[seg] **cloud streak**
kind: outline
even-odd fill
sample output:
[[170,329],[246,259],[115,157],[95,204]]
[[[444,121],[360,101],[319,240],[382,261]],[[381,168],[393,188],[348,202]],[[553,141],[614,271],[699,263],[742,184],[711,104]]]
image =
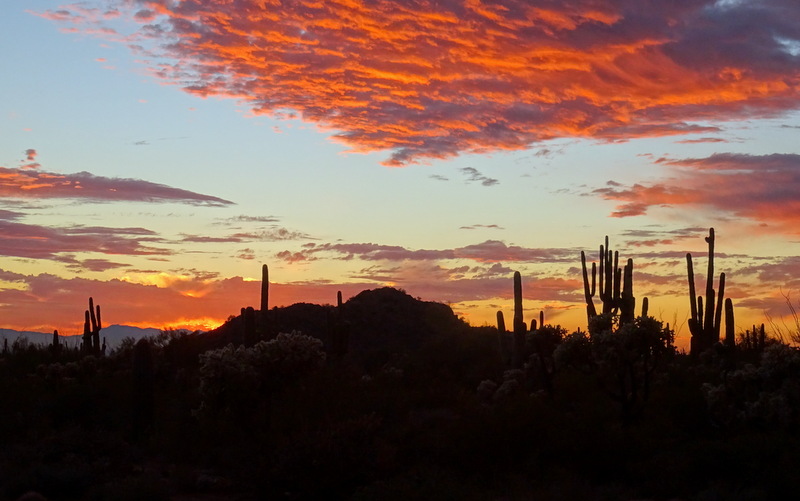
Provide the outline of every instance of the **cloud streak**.
[[275,254],[279,259],[289,262],[313,261],[323,257],[344,260],[383,261],[405,261],[442,260],[463,259],[487,263],[510,262],[547,263],[559,263],[572,261],[579,252],[573,249],[549,248],[529,248],[512,245],[496,240],[488,240],[483,242],[453,249],[410,249],[400,246],[366,243],[325,243],[321,244],[309,243],[303,245],[302,250],[294,252],[287,250]]
[[[168,250],[150,245],[163,241],[155,232],[142,228],[118,228],[77,226],[65,227],[50,227],[28,224],[5,220],[0,220],[0,234],[4,240],[0,248],[0,255],[17,257],[47,259],[56,259],[64,253],[94,252],[119,255],[167,255],[172,253]],[[91,269],[96,269],[101,266],[101,261],[95,261]],[[75,262],[74,257],[68,261]]]
[[498,179],[490,178],[482,174],[476,169],[472,167],[466,167],[458,169],[467,177],[467,182],[477,182],[484,186],[493,186],[499,184]]
[[767,225],[780,232],[797,233],[800,222],[800,200],[797,195],[800,191],[800,154],[780,154],[760,155],[721,153],[702,158],[660,159],[656,162],[669,166],[673,175],[661,181],[650,184],[635,184],[628,186],[612,181],[605,187],[593,191],[605,199],[621,202],[612,214],[615,218],[643,215],[651,208],[685,206],[720,211]]
[[61,174],[35,169],[19,169],[0,166],[0,198],[31,199],[75,199],[99,202],[133,201],[142,202],[172,202],[200,206],[222,207],[232,205],[232,202],[216,197],[195,193],[190,191],[142,180],[125,178],[112,178],[97,176],[87,172],[81,172],[73,174]]
[[[524,149],[537,142],[563,136],[616,141],[639,137],[718,131],[720,126],[699,124],[777,115],[799,107],[800,56],[792,49],[800,38],[800,7],[795,0],[643,2],[632,0],[577,0],[571,1],[475,0],[432,2],[421,0],[349,0],[276,2],[257,0],[119,0],[96,4],[102,7],[69,6],[39,14],[74,30],[124,42],[146,58],[156,76],[195,95],[230,97],[246,102],[256,112],[281,117],[298,117],[321,125],[356,152],[389,151],[388,165],[401,165],[472,152]],[[106,19],[125,20],[135,26],[130,34],[117,33]]]

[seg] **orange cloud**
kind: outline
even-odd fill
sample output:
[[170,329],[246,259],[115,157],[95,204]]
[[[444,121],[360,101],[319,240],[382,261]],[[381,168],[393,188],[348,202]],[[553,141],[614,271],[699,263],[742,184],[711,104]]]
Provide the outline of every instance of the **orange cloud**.
[[[56,327],[62,334],[69,335],[81,332],[86,299],[91,295],[103,309],[103,319],[106,324],[120,324],[141,326],[210,329],[221,324],[231,315],[238,315],[241,307],[259,304],[260,282],[246,281],[240,277],[226,278],[207,278],[202,275],[154,278],[158,285],[115,280],[106,281],[77,278],[67,279],[48,274],[26,275],[0,270],[0,281],[14,284],[14,287],[0,287],[0,315],[7,320],[3,327],[25,330],[51,331]],[[317,283],[290,283],[286,284],[271,284],[270,301],[277,305],[287,305],[299,302],[330,304],[335,302],[337,290],[342,290],[345,299],[375,285],[368,283],[336,284]]]
[[231,2],[224,0],[121,0],[103,3],[104,8],[64,7],[41,15],[84,32],[102,32],[111,11],[139,26],[125,41],[135,50],[146,53],[158,77],[196,95],[232,97],[247,102],[256,112],[280,116],[296,115],[334,131],[333,137],[359,152],[389,150],[388,165],[399,165],[472,152],[526,148],[538,141],[559,137],[586,137],[615,141],[638,137],[715,131],[719,128],[697,124],[780,114],[800,106],[800,58],[792,51],[793,41],[800,40],[800,7],[795,0],[773,0],[761,2],[720,2],[713,0],[656,3],[625,0],[589,0],[528,2],[521,0],[475,0],[444,2],[421,0],[346,0],[286,2],[278,6],[259,0]]

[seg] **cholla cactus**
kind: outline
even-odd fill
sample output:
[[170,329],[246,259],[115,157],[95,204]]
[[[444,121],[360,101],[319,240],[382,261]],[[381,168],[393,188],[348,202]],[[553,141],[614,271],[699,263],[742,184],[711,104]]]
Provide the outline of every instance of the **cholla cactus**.
[[263,368],[268,368],[276,376],[287,377],[318,368],[324,365],[326,358],[322,341],[316,338],[294,331],[290,333],[281,333],[273,340],[260,342],[253,346],[253,362]]
[[198,410],[198,414],[237,414],[252,406],[257,393],[252,391],[259,386],[259,373],[253,362],[253,351],[242,346],[234,347],[231,343],[223,348],[208,351],[200,355],[200,366],[199,370],[200,382],[201,406]]
[[319,339],[296,332],[279,334],[274,340],[260,342],[251,347],[229,345],[221,349],[207,351],[200,355],[200,392],[203,400],[199,413],[230,413],[242,416],[266,394],[279,385],[284,384],[324,365],[326,357],[322,343]]
[[706,384],[703,388],[709,411],[719,424],[734,426],[749,424],[783,427],[794,430],[800,422],[800,357],[800,351],[784,344],[777,343],[766,347],[761,355],[758,365],[748,364],[742,368],[728,373],[723,383],[718,385]]

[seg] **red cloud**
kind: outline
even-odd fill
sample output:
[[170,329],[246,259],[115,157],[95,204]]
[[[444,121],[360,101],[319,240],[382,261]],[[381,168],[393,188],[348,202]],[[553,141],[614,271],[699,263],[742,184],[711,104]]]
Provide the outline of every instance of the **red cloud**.
[[[692,124],[781,114],[800,105],[800,61],[786,41],[800,40],[800,5],[794,0],[766,0],[761,2],[589,0],[527,2],[523,0],[480,0],[433,2],[422,0],[349,0],[276,2],[211,0],[119,0],[101,3],[141,27],[126,40],[133,49],[147,53],[158,76],[196,95],[232,97],[247,102],[256,112],[280,116],[298,116],[336,131],[333,136],[357,151],[391,151],[388,166],[472,152],[525,148],[534,142],[559,137],[587,137],[617,141],[634,137],[716,131],[717,127]],[[85,32],[103,33],[103,9],[67,7],[41,15]]]
[[662,164],[670,165],[675,172],[674,176],[651,185],[636,184],[626,187],[611,181],[607,187],[593,191],[605,198],[622,202],[612,215],[616,217],[624,217],[644,214],[650,208],[656,206],[701,206],[770,225],[777,231],[797,233],[800,222],[800,199],[797,195],[800,191],[800,155],[791,154],[754,155],[725,153],[703,158],[695,158],[663,160]]
[[194,205],[217,206],[231,206],[232,202],[215,197],[141,180],[122,178],[108,178],[84,172],[72,174],[60,174],[38,170],[28,170],[0,167],[0,198],[59,198],[107,201],[177,202]]

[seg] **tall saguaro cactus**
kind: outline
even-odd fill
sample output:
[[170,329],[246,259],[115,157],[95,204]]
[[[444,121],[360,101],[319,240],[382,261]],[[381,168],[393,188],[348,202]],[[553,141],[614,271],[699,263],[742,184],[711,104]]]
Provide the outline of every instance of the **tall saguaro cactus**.
[[725,322],[726,326],[725,335],[725,345],[730,348],[734,348],[736,344],[734,314],[733,304],[731,298],[725,298]]
[[621,325],[634,320],[635,298],[633,294],[633,259],[628,259],[623,269],[619,268],[619,251],[610,252],[609,237],[605,236],[605,245],[600,245],[599,256],[599,267],[593,262],[591,268],[591,282],[588,273],[585,253],[581,251],[581,259],[585,301],[587,306],[587,320],[599,315],[592,299],[599,290],[599,298],[602,304],[602,313],[615,315],[619,312]]
[[344,319],[344,305],[341,291],[337,291],[337,303],[336,307],[331,314],[332,320],[329,316],[329,328],[331,332],[332,342],[332,352],[337,359],[340,359],[346,355],[348,348],[348,344],[350,332],[350,325],[348,321]]
[[268,310],[269,298],[269,272],[267,264],[263,264],[262,267],[261,299],[260,306],[260,310],[264,316]]
[[52,340],[51,349],[53,353],[57,353],[61,350],[61,346],[59,334],[58,330],[57,329],[53,331],[53,335]]
[[95,353],[100,353],[101,348],[100,339],[100,331],[102,327],[100,305],[93,305],[93,298],[89,297],[89,306],[90,318],[92,326],[92,346]]
[[[733,325],[733,305],[728,306],[724,300],[725,280],[725,272],[721,273],[719,277],[719,292],[714,290],[714,265],[715,235],[714,228],[709,228],[709,234],[705,239],[708,245],[708,265],[706,277],[706,287],[705,304],[703,297],[696,295],[692,256],[690,252],[686,254],[691,316],[688,323],[691,334],[690,352],[699,353],[709,348],[719,341],[723,307],[725,303],[726,321],[730,318],[732,333]],[[726,337],[730,336],[727,331]]]
[[277,322],[271,322],[269,307],[269,270],[267,264],[262,264],[262,271],[260,310],[259,319],[261,336],[265,338],[272,338],[273,333],[272,328]]
[[505,366],[509,366],[511,363],[511,341],[508,334],[505,323],[504,315],[502,311],[498,310],[496,314],[497,321],[498,339],[500,356]]
[[527,329],[523,316],[522,293],[522,284],[521,275],[518,271],[514,273],[514,308],[513,331],[513,348],[512,363],[515,368],[521,368],[525,360],[525,342]]
[[85,353],[91,353],[98,354],[101,352],[100,337],[100,330],[102,329],[101,312],[99,304],[95,307],[92,296],[89,299],[89,309],[85,311],[84,332],[82,338],[82,351]]

